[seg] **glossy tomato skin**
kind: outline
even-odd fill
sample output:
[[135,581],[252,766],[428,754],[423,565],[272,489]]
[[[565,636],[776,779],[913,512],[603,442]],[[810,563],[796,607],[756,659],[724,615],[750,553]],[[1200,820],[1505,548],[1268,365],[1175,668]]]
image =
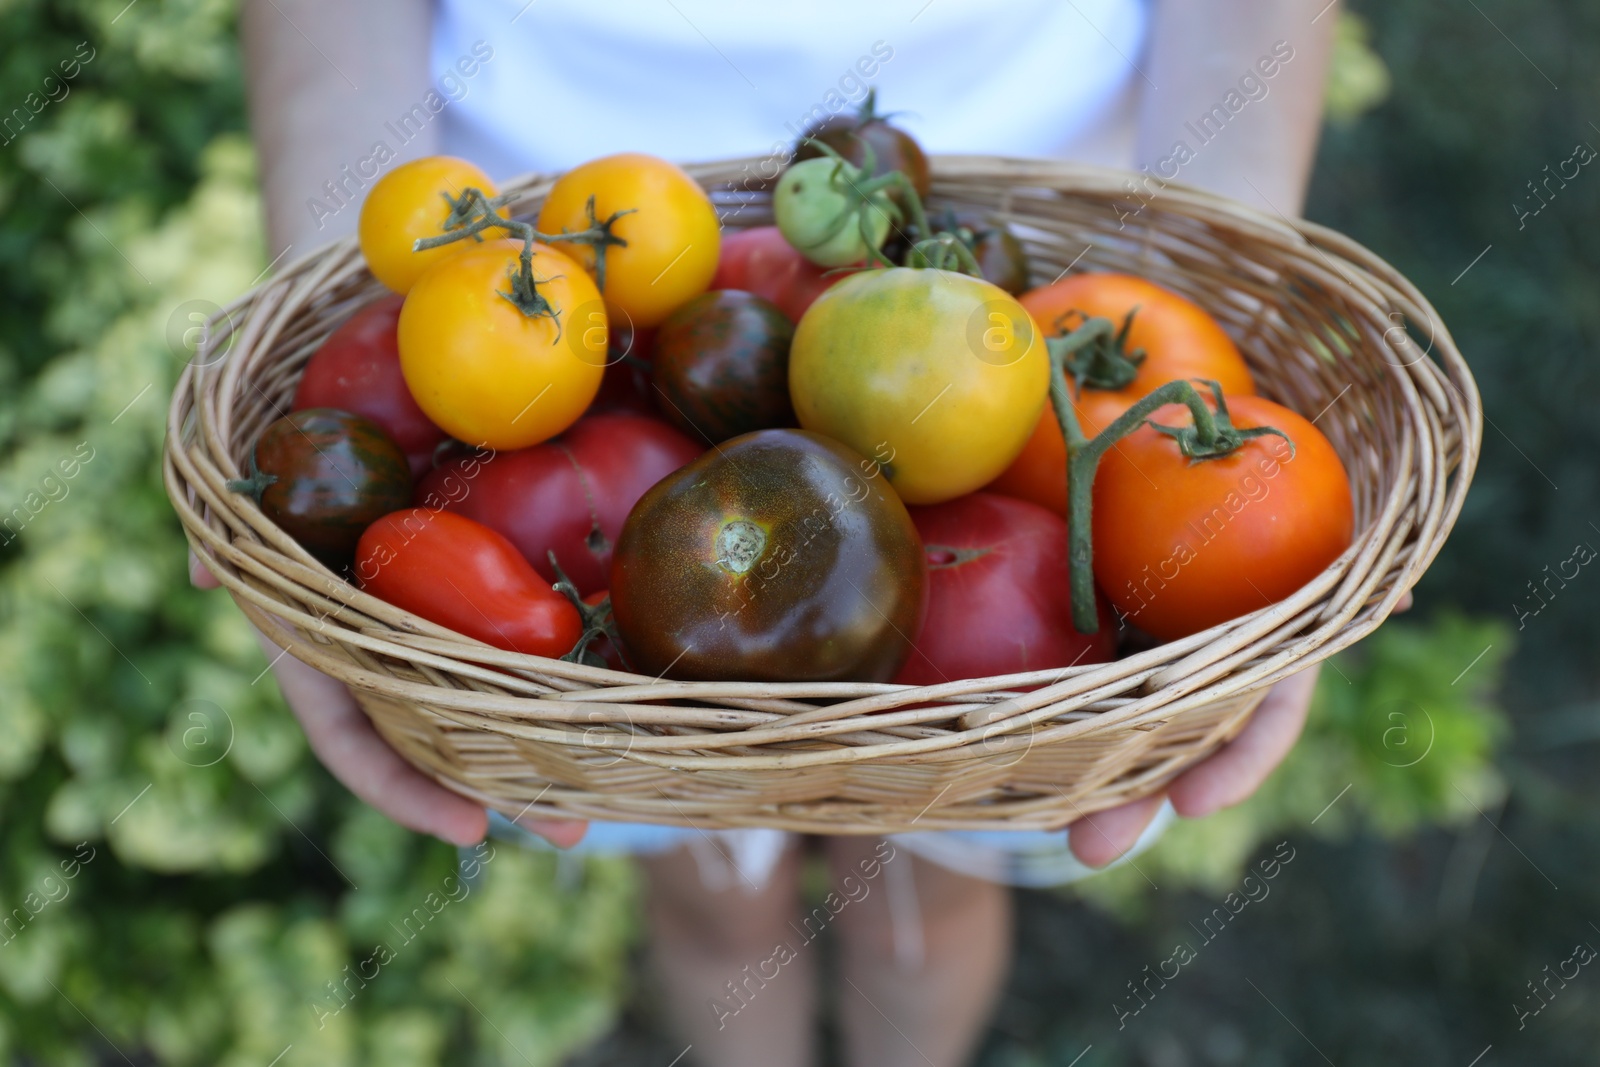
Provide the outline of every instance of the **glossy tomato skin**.
[[433,453],[448,436],[428,419],[409,392],[400,367],[397,338],[398,320],[404,297],[393,294],[363,308],[333,332],[310,357],[292,400],[292,410],[326,407],[352,412],[375,422],[406,455],[415,478],[432,468]]
[[509,541],[491,529],[455,513],[413,507],[381,517],[359,539],[354,570],[361,587],[371,595],[435,623],[507,651],[557,658],[569,652],[583,633],[577,609],[528,564]]
[[1021,451],[1045,406],[1049,370],[1044,342],[1031,318],[1013,297],[983,280],[944,270],[893,268],[853,274],[821,296],[798,325],[790,356],[790,393],[801,426],[835,438],[881,462],[897,493],[910,504],[936,503],[968,493],[995,479]]
[[422,275],[408,294],[399,319],[398,344],[404,380],[420,408],[440,427],[463,442],[503,450],[522,448],[553,437],[576,421],[597,394],[608,358],[606,318],[597,290],[582,269],[561,253],[541,245],[534,245],[533,270],[539,294],[550,304],[555,314],[526,315],[501,293],[509,287],[508,272],[518,270],[522,242],[490,239],[437,264]]
[[788,392],[788,359],[794,328],[773,303],[752,293],[719,289],[692,299],[664,322],[655,334],[654,379],[662,414],[687,434],[713,444],[756,430],[793,426],[795,418]]
[[[1251,439],[1229,456],[1190,463],[1171,440],[1146,424],[1104,455],[1095,480],[1093,496],[1094,572],[1102,589],[1126,621],[1160,639],[1174,640],[1286,599],[1331,564],[1352,543],[1353,509],[1349,479],[1332,445],[1307,419],[1260,396],[1228,397],[1228,407],[1236,428],[1272,425],[1290,436],[1294,449],[1274,435]],[[1159,408],[1150,419],[1169,426],[1192,426],[1190,411],[1179,404]]]
[[547,556],[553,550],[561,567],[583,595],[608,587],[614,544],[632,507],[654,483],[700,456],[703,447],[657,418],[622,412],[588,415],[559,437],[527,449],[500,453],[491,457],[458,456],[447,461],[420,482],[416,499],[469,517],[505,535],[539,573],[552,582],[556,578]]
[[612,607],[627,650],[640,673],[703,680],[802,681],[887,680],[902,666],[923,610],[924,580],[921,543],[904,506],[869,462],[836,441],[798,430],[766,430],[733,439],[653,487],[632,511],[617,543],[612,572]]
[[[552,187],[540,211],[537,230],[545,234],[584,231],[589,225],[586,203],[593,196],[597,218],[603,220],[616,211],[632,210],[616,222],[612,232],[628,244],[606,249],[604,303],[618,327],[654,327],[688,299],[706,290],[717,265],[721,227],[708,195],[684,170],[666,160],[640,153],[621,153],[586,162],[563,175]],[[593,247],[583,244],[563,244],[563,249],[593,275],[596,268]]]
[[411,504],[412,480],[406,457],[375,423],[351,413],[327,408],[314,408],[291,413],[270,424],[257,442],[254,454],[257,470],[274,480],[261,491],[259,499],[263,513],[314,555],[332,564],[347,561],[363,531],[375,518]]
[[844,275],[830,274],[791,246],[776,226],[761,226],[724,235],[717,271],[710,284],[711,289],[730,289],[750,292],[772,301],[792,323],[797,323],[818,296],[838,282]]
[[479,168],[465,160],[447,156],[432,156],[400,164],[383,176],[368,192],[362,204],[358,224],[359,243],[369,269],[378,280],[396,293],[406,293],[427,268],[468,248],[473,243],[469,240],[419,252],[412,251],[415,240],[442,235],[450,209],[442,194],[458,196],[470,186],[492,198],[499,194],[495,186]]
[[1071,622],[1066,521],[1035,504],[982,491],[941,504],[909,509],[923,541],[928,570],[927,616],[912,653],[894,680],[903,684],[928,685],[957,680],[1105,662],[1115,657],[1115,628],[1103,598],[1096,596],[1101,623],[1096,635],[1080,635]]
[[[1254,395],[1256,386],[1246,364],[1227,333],[1198,305],[1153,283],[1130,275],[1110,273],[1081,273],[1025,293],[1020,299],[1049,337],[1065,334],[1088,317],[1105,317],[1120,325],[1130,311],[1136,312],[1126,345],[1129,351],[1142,348],[1146,355],[1133,382],[1121,390],[1086,389],[1075,391],[1074,413],[1085,436],[1093,437],[1144,396],[1173,380],[1209,379],[1219,382],[1228,397]],[[989,488],[1038,503],[1065,516],[1066,496],[1065,442],[1052,408],[1047,405],[1019,457]]]

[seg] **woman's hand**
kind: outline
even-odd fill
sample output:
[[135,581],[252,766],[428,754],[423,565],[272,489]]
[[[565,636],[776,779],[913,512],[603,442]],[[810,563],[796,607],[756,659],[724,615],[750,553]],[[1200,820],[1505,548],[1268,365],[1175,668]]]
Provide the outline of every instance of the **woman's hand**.
[[[314,756],[351,792],[401,825],[457,845],[471,845],[483,839],[488,829],[485,809],[431,780],[404,760],[380,735],[344,685],[282,651],[257,629],[256,634],[285,699],[305,733]],[[523,819],[518,823],[559,847],[572,847],[583,837],[588,824],[576,821],[539,821]],[[189,563],[192,583],[202,589],[216,588],[219,583],[191,552]]]

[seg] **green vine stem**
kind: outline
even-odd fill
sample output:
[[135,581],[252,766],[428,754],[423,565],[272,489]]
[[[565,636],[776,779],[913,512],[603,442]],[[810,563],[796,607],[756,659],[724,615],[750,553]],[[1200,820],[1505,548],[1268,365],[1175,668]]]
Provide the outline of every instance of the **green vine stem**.
[[1065,440],[1067,453],[1068,543],[1072,615],[1075,628],[1082,634],[1093,634],[1098,630],[1093,571],[1092,521],[1092,486],[1101,458],[1110,448],[1144,424],[1159,407],[1177,402],[1188,407],[1194,421],[1191,427],[1170,427],[1151,422],[1151,427],[1174,439],[1182,455],[1194,462],[1223,457],[1235,451],[1248,440],[1271,433],[1294,445],[1287,435],[1274,427],[1236,428],[1232,424],[1220,386],[1216,381],[1196,379],[1209,387],[1217,406],[1214,413],[1189,381],[1170,381],[1138,401],[1092,439],[1086,439],[1076,418],[1066,382],[1066,353],[1056,346],[1048,349],[1051,363],[1050,400]]
[[627,247],[627,241],[615,235],[613,228],[618,219],[637,210],[632,208],[614,212],[603,221],[596,217],[594,196],[589,197],[586,207],[590,225],[587,229],[571,233],[543,234],[529,223],[503,217],[497,212],[508,200],[504,197],[490,198],[474,187],[466,187],[458,198],[442,193],[450,208],[441,235],[415,240],[412,251],[423,251],[470,238],[480,241],[482,232],[491,227],[502,229],[524,240],[519,269],[511,274],[510,291],[499,291],[501,295],[528,317],[548,316],[556,323],[559,337],[560,326],[559,313],[538,291],[538,284],[552,279],[535,279],[532,267],[533,244],[564,242],[590,245],[594,249],[596,286],[604,293],[606,250],[612,246]]
[[583,630],[574,647],[559,659],[604,668],[610,667],[590,646],[600,637],[608,637],[624,663],[631,668],[614,621],[609,595],[596,604],[591,605],[584,601],[575,585],[560,567],[553,550],[547,552],[547,557],[557,578],[553,588],[567,598],[579,614]]
[[[1073,376],[1075,396],[1085,387],[1106,390],[1122,389],[1133,382],[1145,358],[1144,349],[1127,350],[1126,343],[1138,307],[1129,311],[1119,327],[1108,318],[1086,316],[1078,327],[1065,334],[1047,338],[1046,345],[1053,351],[1059,349],[1063,356],[1065,369]],[[1061,329],[1067,316],[1081,313],[1069,312],[1057,320],[1057,328]]]
[[260,505],[264,491],[279,480],[276,475],[262,472],[259,468],[253,451],[248,458],[247,467],[247,477],[243,479],[230,479],[225,486],[232,492],[248,494]]

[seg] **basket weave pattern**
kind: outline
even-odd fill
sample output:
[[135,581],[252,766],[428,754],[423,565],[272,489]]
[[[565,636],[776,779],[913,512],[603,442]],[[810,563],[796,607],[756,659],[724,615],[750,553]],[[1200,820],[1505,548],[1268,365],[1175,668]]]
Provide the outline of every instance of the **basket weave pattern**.
[[[1468,369],[1431,307],[1401,275],[1356,243],[1309,223],[1271,217],[1177,185],[1135,199],[1122,172],[1059,163],[972,156],[936,156],[931,207],[972,207],[1006,218],[1024,240],[1038,285],[1072,268],[1137,272],[1200,303],[1238,342],[1263,393],[1317,420],[1351,474],[1357,535],[1351,548],[1296,595],[1272,607],[1115,662],[908,689],[885,684],[698,683],[661,680],[492,649],[365,595],[317,562],[224,482],[240,476],[259,432],[284,412],[308,355],[349,313],[380,294],[352,238],[311,253],[220,315],[180,380],[170,412],[164,479],[193,547],[256,625],[295,656],[350,685],[382,735],[411,762],[448,787],[510,816],[618,819],[715,828],[766,826],[822,833],[881,833],[914,829],[1048,829],[1151,792],[1237,734],[1269,685],[1355,642],[1377,627],[1435,556],[1459,511],[1479,452],[1482,410]],[[770,222],[767,194],[749,181],[757,159],[689,166],[736,227]],[[518,215],[535,212],[552,179],[538,176],[510,185]]]

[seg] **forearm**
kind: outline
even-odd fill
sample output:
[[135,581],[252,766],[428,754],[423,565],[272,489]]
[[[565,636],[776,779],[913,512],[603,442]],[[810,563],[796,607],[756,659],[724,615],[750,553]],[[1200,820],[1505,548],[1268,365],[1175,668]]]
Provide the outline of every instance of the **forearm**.
[[257,151],[270,258],[293,246],[292,257],[355,230],[361,189],[341,171],[371,157],[376,142],[386,142],[396,161],[434,153],[438,134],[431,124],[403,143],[386,127],[425,95],[429,87],[428,54],[431,14],[430,0],[246,0],[240,18],[251,126]]
[[1139,119],[1136,162],[1160,177],[1235,197],[1272,214],[1299,215],[1320,132],[1323,96],[1338,9],[1323,0],[1155,0],[1150,47],[1141,65],[1155,85],[1144,84]]

